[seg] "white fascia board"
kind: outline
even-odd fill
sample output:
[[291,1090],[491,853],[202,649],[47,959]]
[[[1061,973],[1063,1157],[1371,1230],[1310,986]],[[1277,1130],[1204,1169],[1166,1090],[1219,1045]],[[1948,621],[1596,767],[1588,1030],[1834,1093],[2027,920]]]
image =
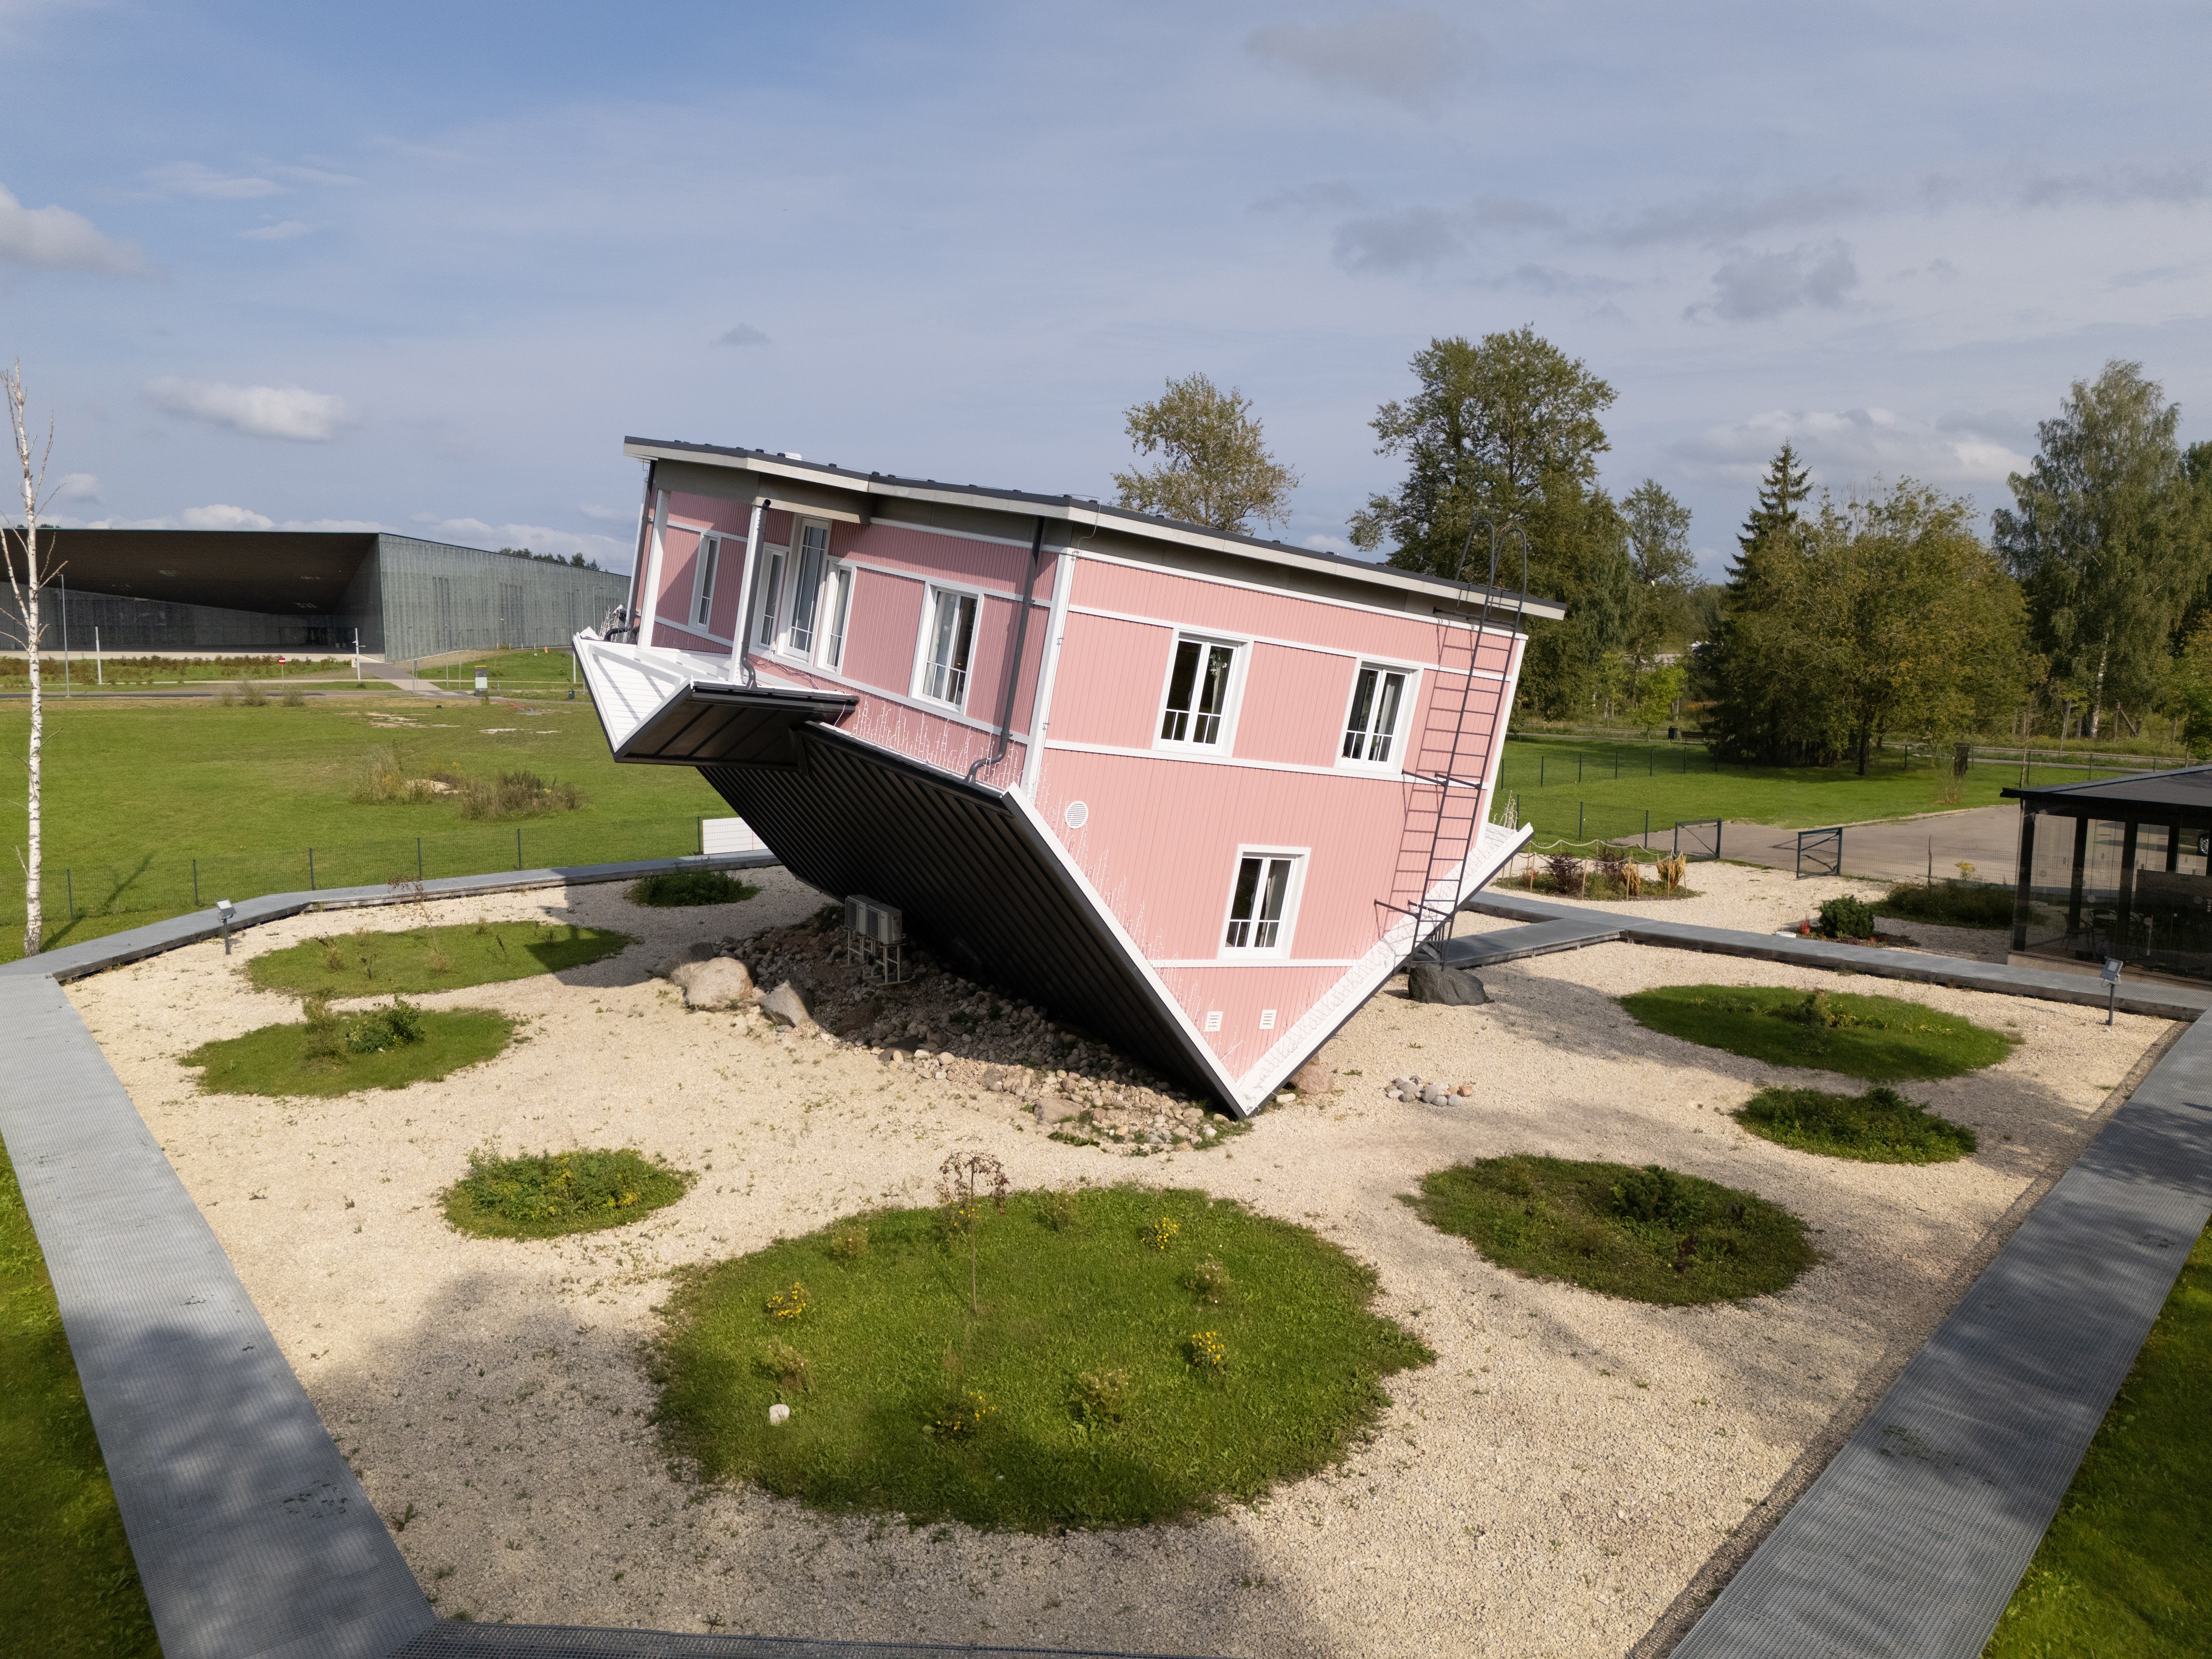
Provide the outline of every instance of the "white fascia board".
[[[1012,501],[960,490],[948,490],[878,478],[852,479],[800,463],[753,456],[720,456],[652,444],[625,443],[623,453],[634,459],[685,461],[782,477],[869,497],[909,501],[1063,522],[1099,533],[1109,532],[1334,578],[1389,587],[1458,605],[1468,604],[1471,595],[1460,586],[1386,565],[1354,565],[1302,554],[1295,550],[1194,530],[1163,522],[1105,515],[1092,504],[1071,501]],[[1547,620],[1564,620],[1565,606],[1530,597],[1519,608],[1522,617]]]

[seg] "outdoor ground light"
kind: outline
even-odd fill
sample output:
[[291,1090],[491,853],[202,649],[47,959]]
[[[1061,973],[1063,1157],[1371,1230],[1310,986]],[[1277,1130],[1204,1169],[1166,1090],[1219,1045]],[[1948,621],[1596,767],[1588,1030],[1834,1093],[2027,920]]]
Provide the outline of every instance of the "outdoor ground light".
[[226,956],[231,953],[230,927],[235,908],[230,900],[219,898],[215,903],[222,925]]

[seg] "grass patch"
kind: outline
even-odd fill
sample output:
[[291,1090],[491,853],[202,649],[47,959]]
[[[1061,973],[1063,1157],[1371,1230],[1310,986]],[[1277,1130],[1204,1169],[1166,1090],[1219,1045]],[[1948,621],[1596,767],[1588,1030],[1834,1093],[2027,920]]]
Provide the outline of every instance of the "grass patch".
[[2008,1054],[2013,1040],[1996,1031],[1902,999],[1873,994],[1801,991],[1783,988],[1696,985],[1660,988],[1625,996],[1622,1006],[1640,1025],[1667,1035],[1780,1066],[1829,1071],[1872,1082],[1960,1075],[1995,1063]]
[[246,964],[246,976],[257,988],[338,998],[416,994],[476,986],[577,968],[617,954],[631,941],[624,933],[567,924],[477,922],[384,932],[362,930],[315,938],[255,957]]
[[[868,1510],[1013,1529],[1143,1524],[1206,1510],[1219,1497],[1245,1498],[1338,1462],[1386,1404],[1382,1379],[1434,1358],[1417,1338],[1370,1310],[1373,1273],[1311,1231],[1192,1191],[1115,1188],[1014,1195],[1002,1215],[987,1203],[973,1210],[981,1314],[969,1311],[969,1242],[945,1209],[880,1212],[680,1277],[656,1363],[667,1447],[714,1480],[742,1479],[830,1510]],[[838,1244],[856,1224],[866,1226],[866,1249]],[[1164,1249],[1145,1242],[1164,1222],[1173,1224]],[[771,1425],[771,1404],[790,1404],[789,1420]]]
[[2205,1379],[2212,1375],[2212,1233],[2200,1237],[1985,1650],[1985,1659],[2036,1659],[2056,1654],[2073,1659],[2173,1659],[2185,1655],[2212,1655],[2212,1432],[2206,1418]]
[[459,1231],[481,1237],[544,1238],[625,1224],[680,1199],[696,1177],[632,1150],[581,1150],[497,1159],[488,1152],[471,1152],[468,1174],[442,1194],[447,1220]]
[[1780,1145],[1810,1152],[1868,1162],[1921,1164],[1958,1160],[1976,1150],[1977,1138],[1972,1128],[1952,1122],[1906,1099],[1890,1088],[1878,1085],[1862,1095],[1851,1096],[1802,1087],[1774,1087],[1763,1090],[1732,1115],[1746,1130]]
[[6,1474],[7,1502],[0,1506],[0,1632],[14,1631],[23,1650],[60,1659],[158,1659],[159,1646],[81,1389],[51,1282],[25,1208],[12,1164],[0,1150],[0,1468]]
[[1932,887],[1911,883],[1895,886],[1876,908],[1883,915],[1920,921],[1934,925],[1990,929],[2008,929],[2014,925],[2015,893],[2013,888],[1985,884],[1948,880]]
[[631,902],[643,906],[667,908],[733,903],[746,901],[757,895],[760,889],[720,870],[692,870],[659,872],[645,877],[631,885],[625,895]]
[[1424,1176],[1420,1195],[1409,1200],[1429,1224],[1467,1239],[1497,1265],[1534,1278],[1563,1279],[1600,1293],[1666,1305],[1694,1304],[1778,1293],[1818,1259],[1797,1217],[1754,1194],[1654,1166],[1577,1162],[1523,1155],[1458,1165]]
[[286,1096],[337,1096],[362,1090],[403,1088],[416,1082],[436,1080],[501,1054],[511,1039],[514,1024],[502,1014],[480,1009],[409,1013],[416,1035],[405,1038],[392,1027],[392,1009],[317,1019],[311,1002],[307,1021],[268,1025],[235,1037],[206,1042],[182,1057],[185,1064],[203,1069],[202,1089],[210,1093]]

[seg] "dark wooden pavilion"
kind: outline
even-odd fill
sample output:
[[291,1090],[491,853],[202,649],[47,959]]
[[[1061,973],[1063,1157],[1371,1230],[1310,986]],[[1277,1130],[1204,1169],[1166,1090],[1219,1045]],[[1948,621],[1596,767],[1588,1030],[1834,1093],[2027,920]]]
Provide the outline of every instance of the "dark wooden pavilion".
[[2062,785],[2008,788],[2002,793],[2021,802],[2022,814],[2012,949],[2017,955],[2053,961],[2101,962],[2109,958],[2159,973],[2212,979],[2212,775],[2210,765]]

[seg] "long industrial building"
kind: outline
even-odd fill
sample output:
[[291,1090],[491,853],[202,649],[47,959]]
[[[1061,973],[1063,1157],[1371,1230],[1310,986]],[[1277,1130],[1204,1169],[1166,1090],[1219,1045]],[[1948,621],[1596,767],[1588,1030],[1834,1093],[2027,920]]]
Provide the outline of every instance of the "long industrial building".
[[[579,629],[599,626],[628,596],[626,575],[514,553],[472,549],[387,533],[62,529],[48,532],[60,574],[43,600],[44,649],[91,650],[95,639],[106,652],[337,653],[359,650],[392,661],[460,653],[566,644]],[[0,587],[0,649],[24,650],[22,622],[3,586]]]

